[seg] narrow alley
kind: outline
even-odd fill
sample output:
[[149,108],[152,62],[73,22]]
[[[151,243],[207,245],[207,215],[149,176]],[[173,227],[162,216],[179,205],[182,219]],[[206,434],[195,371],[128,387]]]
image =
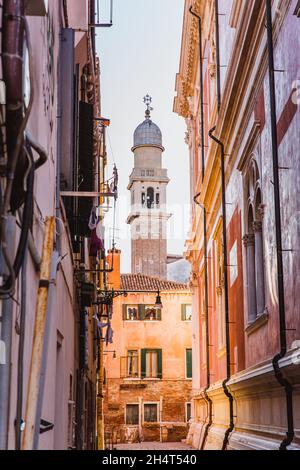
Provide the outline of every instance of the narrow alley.
[[300,0],[1,0],[0,7],[0,463],[5,451],[54,451],[101,456],[111,452],[144,451],[195,453],[195,466],[201,451],[300,451],[300,108]]

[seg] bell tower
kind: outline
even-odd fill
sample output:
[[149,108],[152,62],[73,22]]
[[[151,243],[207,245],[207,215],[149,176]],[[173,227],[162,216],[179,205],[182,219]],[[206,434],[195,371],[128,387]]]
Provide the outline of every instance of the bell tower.
[[167,222],[170,216],[166,209],[166,190],[169,180],[166,169],[162,169],[162,155],[165,149],[162,144],[162,134],[159,128],[151,119],[151,106],[152,98],[146,94],[144,101],[146,108],[145,120],[136,129],[134,133],[134,143],[132,150],[134,157],[134,167],[130,177],[128,189],[131,193],[131,211],[126,222],[131,225],[131,257],[132,273],[159,277],[166,280],[167,274]]

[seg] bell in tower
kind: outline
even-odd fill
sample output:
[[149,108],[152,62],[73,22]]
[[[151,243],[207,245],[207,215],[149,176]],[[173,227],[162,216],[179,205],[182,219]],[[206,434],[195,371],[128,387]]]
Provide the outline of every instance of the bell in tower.
[[134,143],[132,150],[134,157],[134,166],[128,188],[131,192],[131,212],[126,222],[131,225],[131,253],[132,273],[159,277],[163,279],[167,278],[167,222],[170,216],[166,210],[166,190],[169,180],[166,169],[162,169],[162,155],[165,149],[162,144],[162,134],[160,129],[151,119],[151,106],[152,98],[147,94],[144,99],[146,106],[145,119],[136,129],[134,133]]

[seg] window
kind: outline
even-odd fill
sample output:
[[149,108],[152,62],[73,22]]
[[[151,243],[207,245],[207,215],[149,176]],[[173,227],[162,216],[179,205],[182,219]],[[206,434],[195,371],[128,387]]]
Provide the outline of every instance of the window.
[[246,218],[245,222],[246,234],[243,239],[246,253],[246,270],[248,306],[248,317],[250,322],[254,321],[256,318],[265,312],[265,285],[264,264],[263,241],[263,211],[262,198],[260,186],[260,177],[258,167],[256,161],[252,158],[248,166],[244,181],[244,185],[246,200]]
[[161,309],[157,309],[154,305],[145,305],[141,304],[139,305],[123,304],[123,320],[126,321],[161,321]]
[[215,241],[214,243],[215,261],[216,283],[217,305],[217,322],[218,344],[218,350],[221,351],[225,348],[226,342],[226,329],[225,306],[225,289],[224,266],[224,253],[222,231],[222,218],[220,218],[215,236],[214,237]]
[[138,314],[138,306],[136,305],[123,305],[123,320],[128,321],[134,321],[139,319]]
[[158,193],[156,193],[156,205],[159,206],[160,204],[160,194]]
[[182,304],[181,308],[182,314],[182,321],[191,321],[192,319],[192,305],[188,304]]
[[141,352],[141,372],[142,378],[162,379],[162,350],[158,349],[156,350],[151,350],[143,349]]
[[153,321],[160,321],[161,319],[161,310],[156,308],[155,306],[147,305],[145,306],[144,315],[144,320]]
[[186,349],[186,377],[187,379],[191,379],[192,377],[192,349]]
[[157,423],[158,421],[158,404],[149,404],[145,403],[144,406],[144,422],[147,423]]
[[142,191],[141,198],[141,203],[144,208],[145,206],[146,196],[144,191],[143,193]]
[[126,425],[135,425],[135,426],[139,424],[139,405],[137,404],[127,404],[126,407]]
[[147,190],[147,207],[148,209],[152,209],[154,206],[154,188],[150,187]]
[[186,403],[186,421],[188,424],[191,419],[191,403]]
[[130,350],[128,351],[127,362],[127,377],[133,378],[137,378],[139,374],[138,371],[138,351],[136,350]]

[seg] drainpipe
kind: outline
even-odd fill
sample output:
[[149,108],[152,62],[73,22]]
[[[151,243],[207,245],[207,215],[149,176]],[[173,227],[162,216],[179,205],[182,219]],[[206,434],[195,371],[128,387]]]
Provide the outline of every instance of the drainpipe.
[[266,0],[267,34],[268,55],[269,65],[270,102],[271,116],[272,142],[273,171],[274,187],[275,221],[277,256],[277,268],[279,321],[280,329],[280,351],[276,354],[272,360],[275,376],[279,384],[285,389],[286,399],[287,425],[288,429],[286,435],[280,446],[280,450],[287,450],[287,448],[292,442],[294,438],[293,399],[293,389],[292,385],[283,375],[278,362],[286,355],[287,350],[285,302],[284,293],[284,283],[282,238],[281,217],[280,189],[279,170],[278,143],[276,107],[275,80],[274,58],[273,37],[272,11],[271,0]]
[[[4,300],[0,300],[0,349],[4,357],[0,356],[0,439],[0,450],[7,450],[8,446],[9,416],[11,379],[11,359],[12,341],[13,319],[13,307],[14,303],[11,297]],[[9,256],[12,256],[15,243],[15,217],[11,216],[8,216],[6,226],[7,249]],[[1,266],[3,260],[1,258]]]
[[222,195],[223,237],[224,265],[224,276],[225,298],[225,309],[226,331],[226,364],[227,376],[222,385],[226,396],[228,397],[229,403],[230,424],[225,433],[222,450],[226,450],[228,443],[230,433],[233,431],[234,427],[233,401],[233,397],[228,388],[227,384],[231,377],[231,364],[230,341],[230,330],[229,307],[228,273],[227,240],[227,234],[226,232],[227,228],[226,205],[226,191],[225,168],[225,157],[224,144],[213,135],[216,128],[216,126],[209,131],[209,137],[218,144],[221,150],[221,168],[222,190]]
[[[207,384],[204,390],[204,395],[208,409],[207,422],[201,446],[201,450],[204,450],[209,430],[212,424],[212,416],[213,404],[207,392],[210,387],[210,368],[209,321],[208,290],[208,268],[207,245],[207,214],[205,206],[204,206],[197,201],[201,193],[199,193],[194,198],[195,203],[203,209],[203,225],[204,247],[205,278],[205,306],[206,328],[206,358],[207,380]],[[192,10],[190,6],[190,13],[198,19],[199,39],[199,62],[200,94],[200,120],[201,143],[202,165],[202,184],[205,176],[205,162],[204,133],[204,98],[203,75],[203,65],[202,42],[202,18]]]
[[51,328],[51,324],[53,309],[53,301],[56,284],[56,278],[59,265],[61,261],[61,257],[55,249],[52,256],[51,270],[51,274],[49,288],[48,300],[46,317],[45,332],[42,362],[39,384],[39,390],[37,404],[35,424],[33,446],[33,450],[38,450],[40,431],[40,424],[42,417],[42,410],[44,399],[45,384],[46,380],[47,365],[48,353],[50,337]]
[[42,255],[39,286],[37,298],[35,323],[34,328],[32,352],[29,373],[29,381],[26,407],[25,428],[22,445],[22,450],[33,450],[33,445],[35,425],[37,406],[39,391],[40,375],[41,371],[43,350],[45,331],[47,307],[49,287],[51,274],[51,263],[53,248],[55,225],[55,217],[48,217],[45,222],[45,231]]
[[[225,298],[225,310],[226,332],[226,366],[227,376],[222,384],[225,395],[228,397],[229,403],[229,426],[226,431],[223,442],[222,450],[226,450],[228,443],[230,434],[234,428],[233,397],[228,388],[227,384],[231,377],[231,363],[230,340],[230,330],[229,307],[228,273],[227,239],[227,225],[226,202],[226,189],[225,166],[225,157],[224,144],[212,134],[216,129],[216,126],[209,131],[209,137],[217,143],[221,150],[221,169],[222,191],[223,240],[224,262],[224,276]],[[221,87],[220,64],[220,39],[219,16],[219,0],[215,0],[215,17],[216,39],[216,60],[217,100],[218,112],[220,112],[221,106]]]
[[216,62],[217,68],[216,72],[217,88],[217,94],[218,112],[220,112],[221,106],[221,86],[220,65],[220,40],[219,19],[219,0],[215,0],[215,17],[216,39]]

